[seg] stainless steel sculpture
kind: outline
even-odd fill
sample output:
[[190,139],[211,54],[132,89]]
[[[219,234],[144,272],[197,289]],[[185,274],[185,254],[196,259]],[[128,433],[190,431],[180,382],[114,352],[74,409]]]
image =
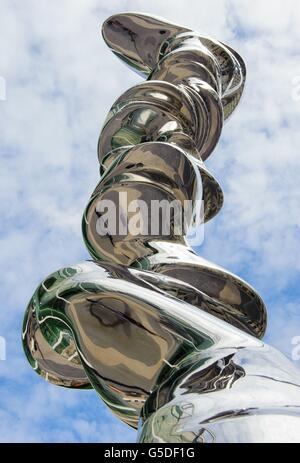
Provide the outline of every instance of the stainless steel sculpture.
[[264,303],[254,289],[236,276],[196,255],[188,245],[185,237],[177,235],[172,226],[168,235],[162,233],[163,216],[157,233],[134,235],[130,233],[99,235],[97,225],[102,216],[98,205],[111,199],[116,206],[119,226],[125,213],[119,194],[125,192],[130,200],[142,199],[150,207],[145,218],[140,210],[140,220],[151,219],[150,204],[153,200],[179,201],[204,199],[204,220],[212,218],[221,208],[223,196],[219,185],[203,164],[218,142],[224,120],[230,116],[239,102],[245,82],[245,66],[240,56],[228,46],[187,29],[146,15],[127,13],[112,16],[103,24],[103,38],[113,52],[148,79],[124,93],[112,106],[99,138],[98,153],[102,177],[92,195],[83,217],[83,234],[88,249],[94,260],[59,270],[45,279],[33,295],[26,312],[23,331],[23,341],[26,355],[33,368],[48,381],[61,386],[76,388],[94,388],[112,411],[122,420],[135,428],[139,424],[139,442],[259,442],[300,441],[300,374],[284,356],[261,341],[266,328],[266,313]]

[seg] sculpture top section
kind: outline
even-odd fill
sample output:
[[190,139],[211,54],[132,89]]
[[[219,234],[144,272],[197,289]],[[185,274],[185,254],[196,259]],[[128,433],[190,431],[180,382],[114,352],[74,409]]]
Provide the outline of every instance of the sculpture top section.
[[246,72],[244,61],[238,53],[228,46],[218,41],[204,36],[185,27],[173,24],[152,16],[136,13],[124,13],[111,16],[103,23],[102,30],[103,37],[106,43],[115,54],[139,73],[151,79],[163,80],[174,83],[183,82],[187,79],[200,79],[210,85],[221,97],[224,111],[224,119],[228,118],[236,107],[242,94],[245,82]]

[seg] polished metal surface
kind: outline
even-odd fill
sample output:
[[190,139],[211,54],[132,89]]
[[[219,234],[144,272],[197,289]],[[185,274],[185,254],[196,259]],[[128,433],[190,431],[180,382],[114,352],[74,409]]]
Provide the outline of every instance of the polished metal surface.
[[[83,237],[93,260],[62,269],[47,277],[36,290],[27,308],[23,328],[23,343],[26,356],[37,373],[56,385],[81,389],[94,388],[106,404],[119,418],[133,427],[139,427],[138,440],[142,442],[256,442],[300,441],[300,374],[284,356],[261,341],[266,328],[266,311],[263,301],[253,288],[238,277],[197,255],[188,244],[187,231],[197,226],[200,213],[198,205],[203,200],[203,221],[209,220],[220,210],[223,200],[222,190],[203,162],[211,153],[219,139],[224,120],[230,116],[239,102],[245,82],[245,66],[240,56],[228,46],[187,29],[150,16],[134,13],[113,15],[103,24],[103,37],[113,52],[148,79],[123,93],[112,106],[100,135],[98,149],[101,178],[90,199],[83,216]],[[166,217],[162,214],[155,229],[145,226],[154,223],[154,204],[161,202],[178,205],[169,217],[171,226],[165,233]],[[101,206],[110,203],[114,204],[116,231],[98,232],[106,223]],[[177,233],[176,225],[186,201],[192,205],[184,233]],[[132,220],[139,223],[139,233],[134,233],[128,225]],[[123,194],[129,202],[140,205],[137,209],[128,211]]]

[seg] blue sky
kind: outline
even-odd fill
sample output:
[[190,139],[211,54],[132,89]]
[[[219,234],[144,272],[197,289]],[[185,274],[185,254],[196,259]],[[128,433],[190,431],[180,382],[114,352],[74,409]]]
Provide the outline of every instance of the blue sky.
[[198,253],[240,275],[258,290],[268,306],[269,324],[265,340],[292,357],[292,338],[300,335],[299,275],[300,271],[300,187],[300,100],[295,86],[300,78],[300,3],[296,0],[265,1],[257,0],[164,1],[26,0],[0,0],[0,76],[6,80],[6,101],[0,101],[0,152],[1,160],[0,205],[1,211],[0,234],[2,275],[1,280],[0,335],[6,338],[7,359],[0,362],[0,441],[43,442],[123,442],[135,440],[135,432],[115,419],[92,390],[76,392],[48,384],[34,373],[25,360],[21,345],[21,325],[26,305],[36,286],[46,275],[59,268],[89,258],[81,236],[81,216],[90,194],[98,180],[97,141],[100,129],[111,104],[123,91],[141,80],[137,75],[131,72],[108,51],[101,37],[100,26],[104,19],[114,13],[125,11],[138,11],[158,15],[226,42],[240,52],[246,62],[248,74],[246,91],[239,108],[225,126],[219,144],[206,164],[222,185],[226,202],[218,216],[205,227],[205,240]]

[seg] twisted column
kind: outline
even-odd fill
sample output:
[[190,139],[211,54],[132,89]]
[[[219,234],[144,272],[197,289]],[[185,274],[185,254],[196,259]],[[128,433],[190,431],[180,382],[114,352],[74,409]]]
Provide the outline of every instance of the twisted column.
[[[148,79],[123,93],[112,106],[100,135],[98,149],[101,178],[91,197],[83,216],[83,237],[93,260],[59,270],[45,279],[35,292],[27,308],[23,330],[23,342],[26,355],[33,368],[50,382],[72,388],[94,388],[104,401],[119,418],[135,428],[139,424],[139,442],[243,442],[299,440],[300,374],[286,358],[260,340],[266,330],[266,310],[262,300],[252,287],[236,276],[198,256],[187,243],[185,227],[180,234],[177,225],[184,222],[188,229],[196,226],[200,211],[198,204],[203,201],[203,220],[208,221],[220,210],[223,200],[222,189],[202,162],[210,155],[219,139],[223,123],[232,113],[240,100],[245,81],[245,66],[240,56],[228,46],[189,30],[146,15],[128,13],[112,16],[103,24],[103,37],[113,52]],[[153,205],[173,205],[165,219],[164,210],[155,219]],[[114,204],[113,226],[108,224],[111,218],[104,208]],[[186,203],[191,204],[188,216],[182,213]]]

